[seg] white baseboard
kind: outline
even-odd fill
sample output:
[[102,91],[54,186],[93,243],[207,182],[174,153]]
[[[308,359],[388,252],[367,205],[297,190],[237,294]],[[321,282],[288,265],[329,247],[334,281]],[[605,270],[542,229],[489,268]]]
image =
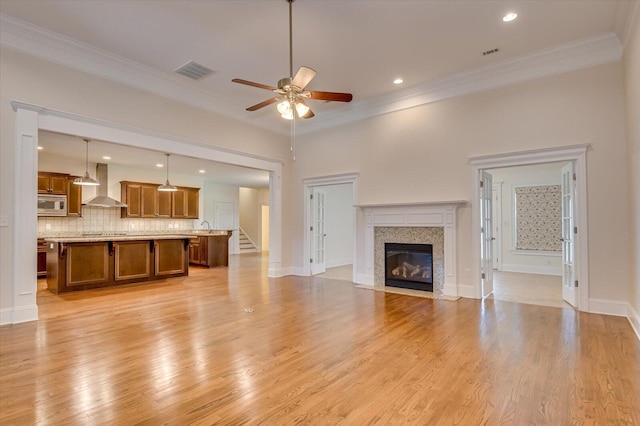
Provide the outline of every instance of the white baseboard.
[[476,296],[475,287],[472,285],[458,284],[457,287],[458,296],[460,297],[467,298],[473,298],[477,299],[478,297]]
[[38,320],[38,309],[37,305],[33,305],[29,306],[25,306],[16,308],[5,308],[0,311],[0,325],[16,324],[19,323],[34,321]]
[[629,304],[626,302],[616,301],[604,299],[589,298],[588,312],[602,314],[627,317],[629,312],[628,313]]
[[560,268],[552,266],[535,266],[529,265],[507,264],[503,263],[500,270],[506,272],[527,273],[534,274],[549,275],[562,276],[562,271]]
[[369,286],[373,287],[374,285],[374,277],[370,275],[362,274],[356,274],[356,282],[354,283],[361,285]]
[[11,324],[12,322],[12,313],[13,309],[9,308],[3,308],[5,309],[0,309],[0,325],[4,325]]
[[638,338],[639,341],[640,339],[640,316],[629,303],[628,306],[628,311],[627,318],[629,321],[635,333]]
[[455,297],[459,296],[458,286],[455,284],[447,284],[445,283],[443,287],[443,294],[447,296],[450,296]]
[[290,275],[299,275],[294,272],[298,268],[292,267],[282,267],[274,268],[270,267],[268,271],[268,277],[272,278],[276,278],[285,276]]
[[326,263],[326,268],[330,268],[349,265],[353,264],[353,260],[352,257],[346,257],[348,258],[343,258],[331,260],[327,260]]

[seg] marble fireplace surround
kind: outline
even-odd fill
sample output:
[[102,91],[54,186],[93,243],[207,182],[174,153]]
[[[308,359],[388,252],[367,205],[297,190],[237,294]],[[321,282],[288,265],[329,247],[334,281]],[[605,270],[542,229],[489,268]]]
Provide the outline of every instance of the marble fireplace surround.
[[[364,242],[365,266],[364,273],[359,276],[360,284],[376,287],[384,286],[384,282],[380,283],[380,276],[385,273],[379,270],[384,268],[384,254],[376,254],[376,233],[385,237],[394,233],[388,228],[406,228],[397,234],[402,238],[407,238],[411,240],[399,241],[432,244],[442,240],[436,236],[439,234],[444,236],[442,249],[444,261],[443,271],[436,278],[435,249],[434,245],[434,293],[439,292],[447,296],[458,296],[456,273],[456,210],[459,205],[467,204],[465,200],[400,204],[385,204],[357,205],[363,210],[365,217],[365,229]],[[435,241],[417,241],[422,235],[426,239],[431,239],[435,235]],[[384,250],[384,243],[389,241],[379,241],[378,246]],[[421,232],[410,228],[427,228]],[[381,228],[380,232],[376,232],[376,228]],[[440,283],[435,284],[439,277]],[[443,232],[438,232],[440,227]]]

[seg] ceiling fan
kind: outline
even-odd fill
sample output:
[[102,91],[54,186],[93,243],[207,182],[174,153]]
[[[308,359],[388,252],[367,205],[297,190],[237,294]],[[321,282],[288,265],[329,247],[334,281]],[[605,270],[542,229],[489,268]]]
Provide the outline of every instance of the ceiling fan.
[[271,104],[278,102],[277,109],[283,118],[290,120],[297,118],[309,119],[315,115],[306,103],[304,99],[345,102],[350,102],[353,97],[351,93],[346,93],[328,92],[305,90],[306,87],[316,74],[316,71],[308,67],[302,66],[293,77],[293,53],[292,20],[292,3],[296,0],[286,0],[289,5],[289,56],[290,68],[289,73],[290,77],[281,78],[278,82],[277,87],[270,86],[241,79],[233,79],[232,82],[251,86],[272,91],[278,95],[255,105],[248,107],[246,111],[255,111]]

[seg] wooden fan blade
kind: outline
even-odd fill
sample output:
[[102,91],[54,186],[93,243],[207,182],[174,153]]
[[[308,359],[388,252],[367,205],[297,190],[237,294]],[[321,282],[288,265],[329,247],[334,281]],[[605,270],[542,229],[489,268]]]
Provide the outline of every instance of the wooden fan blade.
[[346,102],[350,102],[354,96],[349,93],[326,92],[316,91],[308,91],[311,99],[318,100],[333,101]]
[[275,97],[273,98],[272,98],[252,106],[247,108],[246,110],[249,111],[255,111],[271,104],[276,102],[281,98],[279,97]]
[[303,116],[300,118],[307,119],[314,117],[315,115],[310,108],[307,113]]
[[278,90],[274,87],[270,86],[245,80],[241,79],[232,79],[232,83],[233,82],[250,86],[264,89],[272,91]]
[[292,81],[290,85],[298,87],[303,90],[307,85],[316,75],[316,71],[308,67],[302,66],[298,71]]

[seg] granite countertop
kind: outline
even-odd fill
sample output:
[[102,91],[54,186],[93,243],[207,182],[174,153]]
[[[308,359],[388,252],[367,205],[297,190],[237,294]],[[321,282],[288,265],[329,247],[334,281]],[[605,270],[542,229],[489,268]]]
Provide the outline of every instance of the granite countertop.
[[67,243],[78,242],[124,241],[150,240],[187,239],[191,239],[200,236],[206,236],[227,235],[232,231],[224,230],[214,230],[198,229],[196,230],[182,230],[169,233],[157,232],[140,232],[136,233],[116,232],[107,232],[73,233],[66,233],[44,234],[38,235],[39,238],[43,238],[49,242]]

